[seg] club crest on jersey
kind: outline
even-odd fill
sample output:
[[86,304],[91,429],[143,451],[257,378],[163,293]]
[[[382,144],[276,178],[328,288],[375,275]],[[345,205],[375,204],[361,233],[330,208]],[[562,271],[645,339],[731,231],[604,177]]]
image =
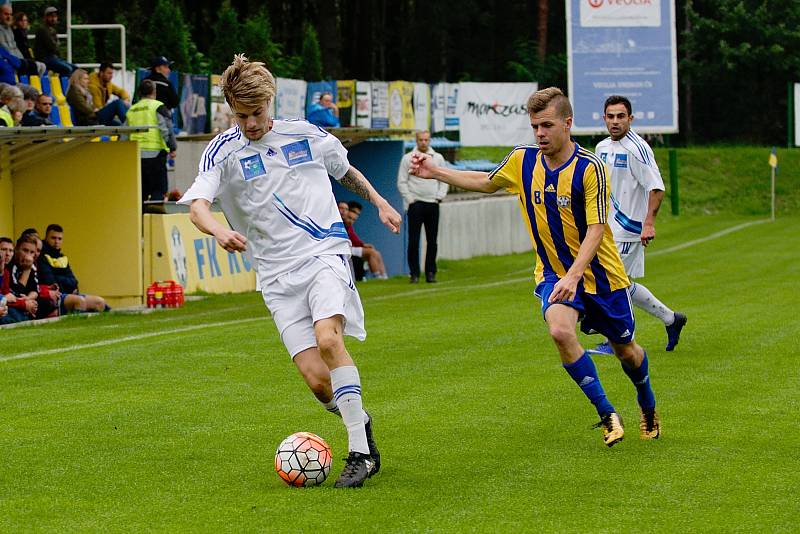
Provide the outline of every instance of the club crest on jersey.
[[308,140],[304,140],[288,144],[281,147],[281,149],[290,167],[302,163],[312,161],[312,157]]
[[569,207],[570,203],[570,197],[568,196],[558,196],[557,199],[557,205],[561,208],[565,208]]
[[627,154],[616,154],[614,163],[614,167],[621,168],[627,168],[628,166],[627,158]]
[[255,154],[255,155],[239,160],[246,181],[266,174],[265,166],[264,165],[259,154]]

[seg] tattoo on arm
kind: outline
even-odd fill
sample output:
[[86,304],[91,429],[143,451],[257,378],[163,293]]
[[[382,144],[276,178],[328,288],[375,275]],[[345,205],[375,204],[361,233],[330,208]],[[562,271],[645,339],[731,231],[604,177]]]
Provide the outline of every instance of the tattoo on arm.
[[369,184],[363,176],[352,168],[351,167],[340,181],[340,184],[347,189],[368,201],[370,201],[370,197]]

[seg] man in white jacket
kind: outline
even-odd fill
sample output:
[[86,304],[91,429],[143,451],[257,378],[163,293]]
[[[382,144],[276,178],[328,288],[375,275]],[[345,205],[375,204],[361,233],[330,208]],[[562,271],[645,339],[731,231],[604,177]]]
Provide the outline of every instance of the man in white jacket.
[[425,278],[428,283],[436,283],[436,271],[437,240],[439,217],[439,204],[448,192],[448,184],[432,180],[425,180],[409,174],[409,168],[413,154],[420,153],[431,156],[436,166],[445,166],[444,157],[430,148],[430,132],[425,130],[416,132],[416,148],[403,157],[399,166],[397,184],[404,201],[404,206],[407,210],[409,229],[409,235],[407,255],[410,272],[410,283],[418,283],[420,275],[420,261],[419,256],[421,227],[425,226],[427,246],[425,258]]

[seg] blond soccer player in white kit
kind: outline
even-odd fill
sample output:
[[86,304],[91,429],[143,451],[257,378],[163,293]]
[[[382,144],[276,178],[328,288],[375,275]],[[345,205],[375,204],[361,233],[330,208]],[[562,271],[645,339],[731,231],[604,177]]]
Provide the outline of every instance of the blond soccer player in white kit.
[[[631,103],[626,97],[614,95],[607,98],[604,104],[604,120],[610,135],[596,146],[596,154],[606,163],[610,173],[612,204],[610,225],[626,271],[633,282],[628,290],[633,304],[658,318],[664,323],[668,337],[666,351],[672,351],[678,343],[681,331],[688,320],[685,314],[672,310],[655,297],[647,287],[632,280],[644,276],[644,250],[655,237],[655,219],[664,195],[664,184],[652,150],[646,141],[630,129],[633,119]],[[595,352],[610,353],[605,342],[595,348]]]
[[[372,420],[363,408],[359,373],[344,344],[344,335],[365,339],[363,308],[348,267],[350,244],[333,195],[329,175],[376,206],[381,222],[397,234],[402,218],[347,159],[347,151],[333,135],[303,120],[282,121],[270,119],[269,110],[276,91],[274,76],[259,62],[249,62],[244,55],[237,55],[220,80],[222,91],[235,116],[236,126],[214,137],[202,155],[196,180],[178,203],[191,205],[190,219],[200,230],[215,237],[218,244],[229,252],[246,252],[253,258],[262,295],[289,353],[311,391],[328,410],[341,416],[348,433],[349,455],[335,487],[358,487],[380,469],[380,456],[372,435]],[[211,214],[210,205],[217,200],[231,227],[222,226]]]

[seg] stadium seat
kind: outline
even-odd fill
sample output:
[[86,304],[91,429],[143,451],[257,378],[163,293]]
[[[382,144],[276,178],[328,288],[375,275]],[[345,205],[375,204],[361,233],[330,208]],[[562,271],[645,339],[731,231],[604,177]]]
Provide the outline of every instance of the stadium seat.
[[61,121],[61,126],[66,127],[70,127],[74,126],[71,115],[71,109],[67,104],[57,105]]
[[47,95],[52,96],[52,94],[50,80],[49,76],[44,76],[40,78],[41,90],[42,93]]
[[19,83],[30,85],[29,75],[19,75],[18,78]]
[[37,89],[41,94],[42,92],[42,86],[40,77],[37,75],[31,75],[29,78],[29,84],[33,87]]
[[57,106],[52,106],[51,109],[50,120],[57,126],[62,126],[60,115],[59,107],[56,105]]
[[65,92],[62,90],[62,86],[58,79],[57,75],[53,75],[50,80],[50,84],[52,91],[52,95],[55,101],[56,105],[60,106],[66,104]]
[[69,77],[61,77],[60,79],[60,83],[63,95],[64,93],[65,95],[68,89],[69,81]]

